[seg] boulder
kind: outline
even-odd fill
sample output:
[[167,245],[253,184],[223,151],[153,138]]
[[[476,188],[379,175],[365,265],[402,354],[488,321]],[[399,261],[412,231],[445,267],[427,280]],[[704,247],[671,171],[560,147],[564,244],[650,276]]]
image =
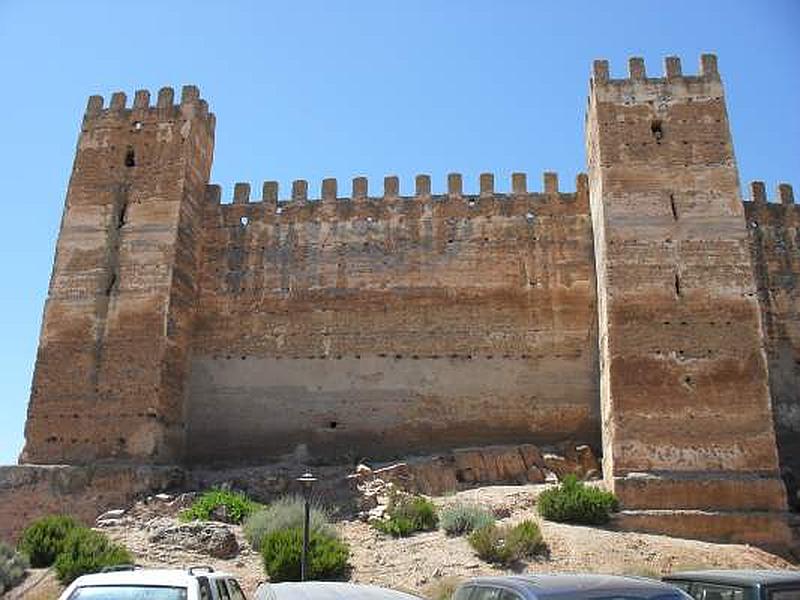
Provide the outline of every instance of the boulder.
[[220,523],[195,521],[190,523],[171,526],[157,530],[148,538],[151,543],[170,546],[178,546],[185,550],[209,555],[215,558],[226,559],[236,557],[239,552],[239,546],[235,536],[229,527]]

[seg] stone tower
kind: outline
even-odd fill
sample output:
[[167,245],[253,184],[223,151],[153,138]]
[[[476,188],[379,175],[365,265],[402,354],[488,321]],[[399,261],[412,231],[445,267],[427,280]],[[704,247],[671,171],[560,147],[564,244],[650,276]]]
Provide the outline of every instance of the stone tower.
[[185,368],[195,301],[200,213],[212,162],[215,120],[195,86],[186,86],[179,105],[173,104],[173,90],[165,87],[159,93],[156,107],[150,105],[149,92],[137,91],[132,108],[127,108],[125,95],[117,92],[106,109],[100,96],[90,98],[79,139],[59,235],[35,368],[22,462],[84,464],[102,460],[162,463],[179,462],[182,453]]
[[722,87],[715,55],[703,55],[699,76],[683,76],[678,58],[667,58],[665,78],[647,78],[642,58],[630,59],[628,79],[610,79],[607,61],[595,61],[586,126],[591,205],[597,269],[601,384],[605,477],[628,510],[624,517],[634,527],[697,537],[699,531],[729,539],[778,539],[785,535],[785,523],[774,514],[785,509],[785,497],[779,474],[762,331],[737,170]]

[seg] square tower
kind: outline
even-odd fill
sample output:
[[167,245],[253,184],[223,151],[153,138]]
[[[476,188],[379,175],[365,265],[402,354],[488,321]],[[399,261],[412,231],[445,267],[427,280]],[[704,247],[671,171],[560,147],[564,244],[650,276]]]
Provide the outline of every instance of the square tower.
[[789,533],[781,516],[787,504],[779,474],[762,331],[738,179],[723,90],[715,55],[702,55],[700,75],[684,76],[678,58],[667,58],[664,78],[647,78],[642,58],[630,59],[628,79],[610,79],[607,61],[596,61],[591,84],[586,131],[598,288],[601,388],[605,477],[624,504],[623,521],[638,529],[735,540],[784,544]]
[[168,463],[180,461],[184,432],[184,379],[196,292],[199,222],[212,161],[215,120],[195,86],[185,86],[180,103],[174,105],[172,88],[161,89],[156,106],[151,106],[148,91],[138,91],[130,109],[123,93],[115,93],[106,109],[100,96],[90,97],[82,127],[64,209],[38,349],[26,427],[26,443],[20,462],[84,464],[105,461],[144,463]]

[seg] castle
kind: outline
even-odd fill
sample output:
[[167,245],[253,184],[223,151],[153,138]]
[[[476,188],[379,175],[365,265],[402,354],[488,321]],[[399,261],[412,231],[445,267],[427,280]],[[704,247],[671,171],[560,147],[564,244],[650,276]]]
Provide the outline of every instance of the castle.
[[750,202],[743,201],[716,57],[703,54],[699,75],[684,75],[678,58],[666,58],[664,77],[647,77],[642,59],[630,59],[628,78],[612,79],[607,61],[594,62],[586,118],[587,175],[578,176],[574,191],[562,192],[555,174],[545,173],[542,192],[530,192],[525,174],[513,174],[508,193],[497,193],[492,174],[481,174],[479,194],[464,194],[461,174],[448,175],[446,194],[433,194],[430,177],[419,175],[413,196],[402,196],[397,177],[385,177],[381,194],[370,195],[366,179],[357,177],[344,195],[333,178],[322,181],[321,199],[310,199],[306,181],[294,181],[289,201],[280,201],[277,183],[265,182],[260,200],[251,200],[249,184],[236,184],[231,203],[221,203],[221,188],[209,184],[216,120],[194,86],[186,86],[177,105],[170,88],[161,89],[154,104],[145,90],[137,92],[130,108],[123,93],[88,100],[60,230],[32,386],[22,463],[85,465],[258,464],[286,456],[332,462],[509,442],[547,443],[576,438],[602,447],[604,479],[621,499],[628,527],[688,536],[785,544],[787,499],[779,468],[800,470],[800,239],[797,210],[789,185],[779,186],[780,203],[768,203],[763,184],[753,183]]

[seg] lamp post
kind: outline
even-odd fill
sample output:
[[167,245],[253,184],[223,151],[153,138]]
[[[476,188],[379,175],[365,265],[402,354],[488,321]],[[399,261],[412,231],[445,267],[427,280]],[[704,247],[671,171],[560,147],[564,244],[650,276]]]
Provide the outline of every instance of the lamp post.
[[301,560],[301,581],[305,581],[307,573],[307,565],[309,541],[310,513],[310,502],[311,492],[313,485],[317,480],[309,471],[300,476],[297,480],[301,485],[304,501],[304,515],[303,538],[303,542]]

